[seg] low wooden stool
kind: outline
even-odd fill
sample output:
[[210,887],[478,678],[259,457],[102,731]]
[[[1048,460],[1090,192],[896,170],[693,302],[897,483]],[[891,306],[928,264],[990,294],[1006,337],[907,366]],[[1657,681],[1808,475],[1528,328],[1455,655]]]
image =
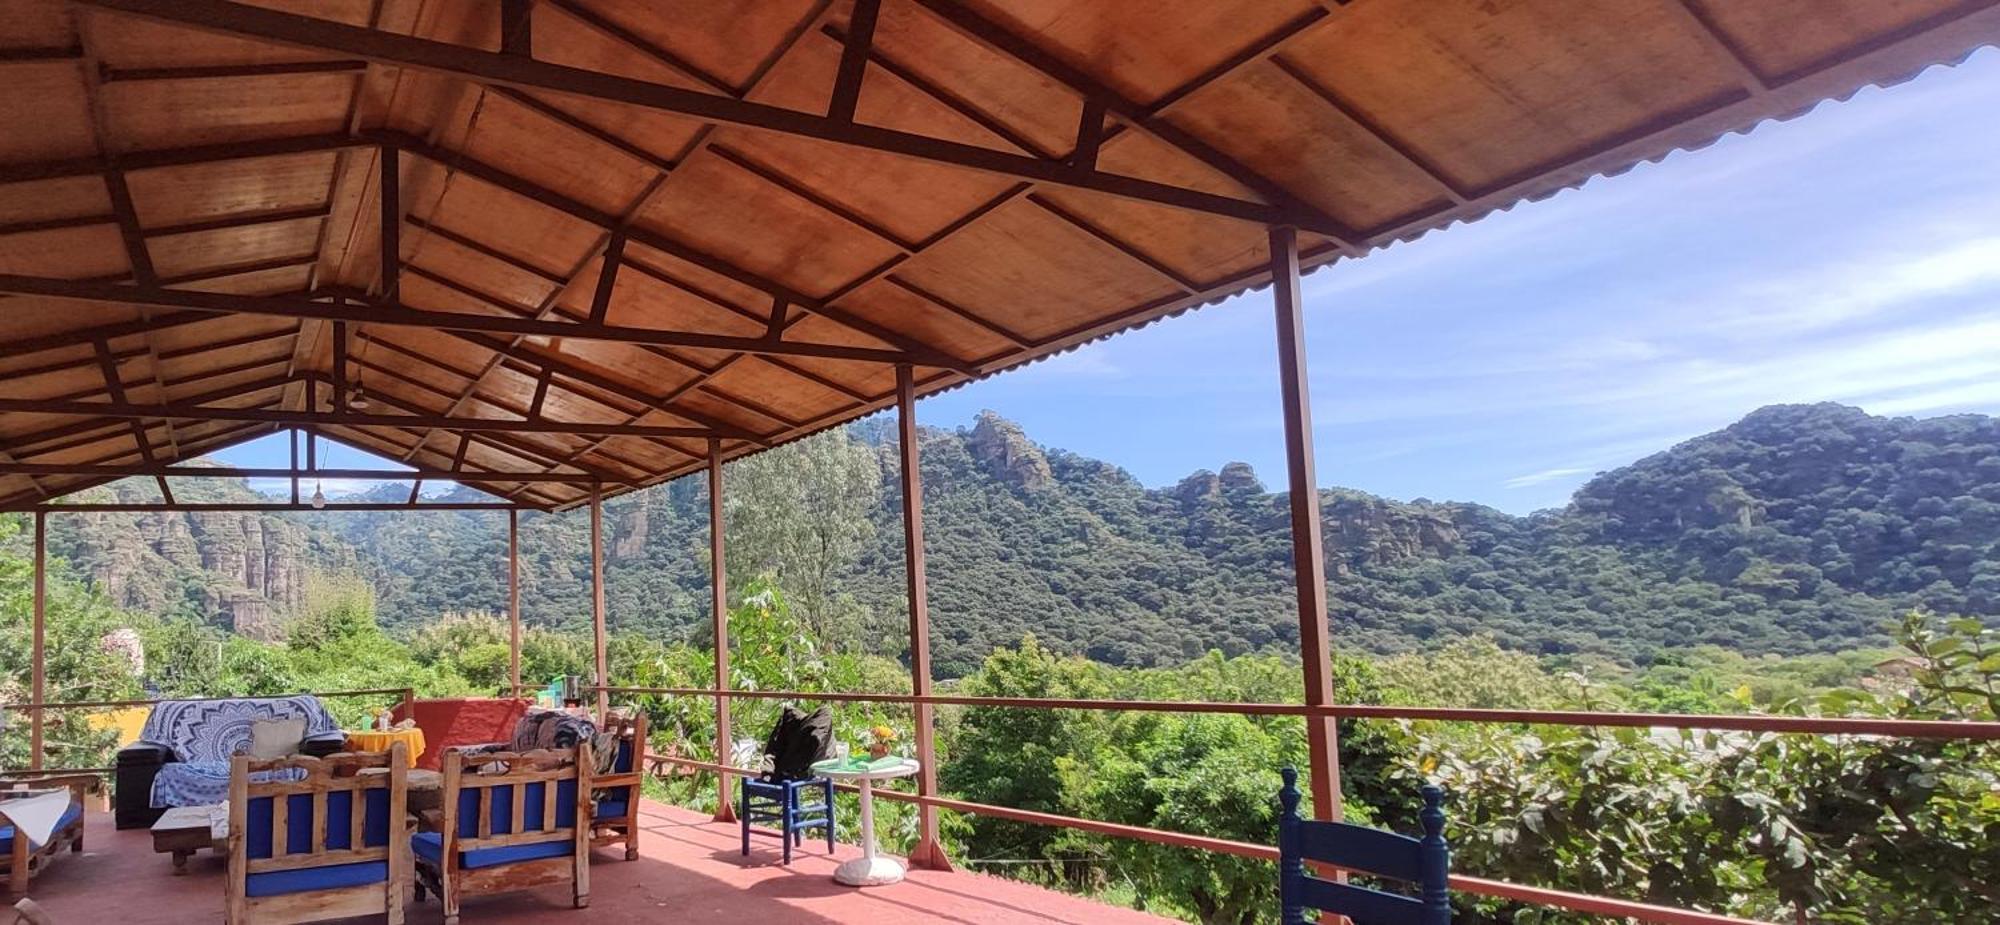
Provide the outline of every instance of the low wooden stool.
[[228,818],[226,803],[170,808],[151,826],[154,850],[159,853],[172,853],[174,875],[185,875],[188,858],[201,849],[227,850]]

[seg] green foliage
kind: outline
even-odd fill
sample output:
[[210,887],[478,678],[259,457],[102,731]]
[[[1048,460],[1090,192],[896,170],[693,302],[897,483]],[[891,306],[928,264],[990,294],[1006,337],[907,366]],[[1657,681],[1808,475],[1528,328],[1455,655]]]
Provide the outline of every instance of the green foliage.
[[[1246,717],[1210,714],[1179,715],[1149,714],[1120,722],[1118,739],[1131,745],[1106,753],[1085,773],[1075,770],[1078,808],[1085,817],[1255,843],[1270,843],[1276,828],[1279,763],[1298,764],[1299,741],[1274,737],[1273,731]],[[1105,841],[1107,860],[1144,895],[1187,909],[1204,925],[1252,925],[1275,920],[1275,876],[1269,863],[1124,839]]]
[[732,590],[745,590],[761,576],[768,575],[787,589],[800,620],[822,639],[856,640],[880,628],[867,625],[866,612],[845,589],[845,574],[874,527],[869,516],[880,503],[881,474],[873,452],[853,441],[845,429],[822,433],[730,464],[724,479],[725,516]]
[[[1759,918],[1794,912],[1815,922],[1894,923],[1991,921],[2000,911],[2000,775],[2000,748],[1989,742],[1708,732],[1670,733],[1631,729],[1467,727],[1424,723],[1398,725],[1417,761],[1395,774],[1409,786],[1431,778],[1451,792],[1450,831],[1456,867],[1485,875]],[[1915,667],[1909,686],[1894,691],[1836,687],[1816,699],[1814,713],[1907,718],[1992,720],[2000,677],[2000,634],[1973,620],[1936,621],[1912,615],[1897,634]],[[1483,921],[1584,922],[1584,918],[1520,909],[1498,902],[1466,903]]]
[[[125,625],[125,617],[75,578],[61,560],[50,563],[46,578],[45,659],[47,703],[131,698],[140,694],[135,665],[106,644],[106,636]],[[30,558],[22,555],[0,555],[0,700],[4,703],[31,702],[33,572]],[[46,712],[45,740],[49,767],[100,766],[111,742],[112,734],[91,728],[83,710],[59,710]],[[16,769],[28,767],[30,714],[8,711],[5,731],[0,733],[0,768]],[[0,548],[14,550],[24,545],[26,517],[0,514]]]
[[1383,659],[1377,669],[1383,686],[1397,693],[1393,702],[1426,706],[1504,709],[1548,709],[1568,700],[1564,689],[1575,691],[1574,679],[1553,678],[1533,656],[1504,649],[1489,637],[1473,637],[1451,641],[1440,648]]

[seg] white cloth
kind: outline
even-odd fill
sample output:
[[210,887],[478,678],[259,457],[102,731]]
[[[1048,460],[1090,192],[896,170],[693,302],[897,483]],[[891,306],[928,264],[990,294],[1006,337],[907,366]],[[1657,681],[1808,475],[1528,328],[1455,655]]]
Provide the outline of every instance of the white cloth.
[[0,801],[0,817],[5,817],[16,829],[16,838],[25,834],[34,845],[46,845],[72,801],[72,793],[66,789],[33,796]]

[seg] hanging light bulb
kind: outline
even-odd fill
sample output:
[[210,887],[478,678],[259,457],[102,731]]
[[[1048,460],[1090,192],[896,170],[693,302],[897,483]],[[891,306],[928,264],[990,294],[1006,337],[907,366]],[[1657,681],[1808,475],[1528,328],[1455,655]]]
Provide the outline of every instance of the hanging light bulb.
[[326,506],[326,499],[321,489],[321,484],[317,480],[315,483],[315,490],[310,500],[311,506],[315,509],[324,509]]

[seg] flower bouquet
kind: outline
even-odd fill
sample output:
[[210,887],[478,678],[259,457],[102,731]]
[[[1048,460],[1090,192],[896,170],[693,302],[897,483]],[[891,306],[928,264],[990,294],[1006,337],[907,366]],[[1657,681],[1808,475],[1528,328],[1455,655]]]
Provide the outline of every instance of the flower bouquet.
[[893,729],[885,725],[876,725],[869,730],[869,737],[867,749],[871,759],[879,760],[888,756],[892,747],[898,741],[898,736]]

